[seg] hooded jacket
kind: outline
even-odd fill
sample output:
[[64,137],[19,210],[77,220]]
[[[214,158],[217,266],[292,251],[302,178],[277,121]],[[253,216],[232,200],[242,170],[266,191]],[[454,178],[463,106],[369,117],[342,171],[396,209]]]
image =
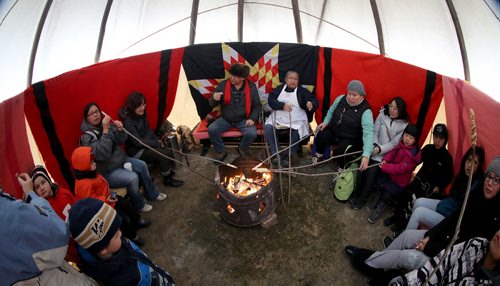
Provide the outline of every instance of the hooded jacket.
[[384,113],[384,108],[382,108],[379,114],[376,119],[374,126],[373,145],[380,147],[380,153],[371,157],[376,161],[381,162],[385,154],[395,148],[400,141],[402,135],[408,123],[405,119],[392,119]]
[[103,176],[98,173],[91,171],[90,167],[91,157],[91,148],[85,147],[80,147],[75,149],[72,155],[72,164],[75,171],[75,194],[78,199],[90,197],[97,199],[109,204],[114,207],[115,203],[111,203],[106,200],[109,195],[109,187],[107,182]]
[[119,132],[114,125],[110,126],[108,134],[103,134],[101,126],[97,127],[92,125],[83,118],[81,125],[82,134],[80,140],[80,146],[88,146],[92,148],[92,153],[94,154],[98,172],[105,175],[117,168],[121,168],[125,162],[126,158],[126,154],[118,145],[125,143],[127,136],[124,132]]
[[84,273],[106,285],[174,285],[174,281],[167,271],[162,269],[151,261],[137,246],[122,236],[122,245],[118,252],[108,259],[98,259],[88,251],[80,247],[78,249],[84,262],[82,269]]
[[[161,143],[158,137],[154,134],[150,128],[146,112],[140,116],[129,114],[123,107],[120,111],[120,117],[123,121],[124,126],[131,134],[140,139],[146,144],[151,147],[156,148],[161,148]],[[128,155],[134,157],[139,158],[142,154],[144,147],[135,139],[130,137],[126,142],[126,151]]]
[[410,182],[412,175],[413,171],[420,161],[421,155],[417,145],[405,146],[401,140],[396,147],[385,155],[383,159],[385,162],[382,166],[382,171],[390,176],[391,180],[402,188],[405,188]]

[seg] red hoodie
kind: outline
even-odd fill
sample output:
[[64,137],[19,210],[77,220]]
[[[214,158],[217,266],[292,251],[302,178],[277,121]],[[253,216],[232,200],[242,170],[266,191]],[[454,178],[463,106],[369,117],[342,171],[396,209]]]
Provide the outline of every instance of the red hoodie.
[[[96,176],[91,178],[76,179],[75,184],[75,193],[78,199],[90,197],[100,200],[114,207],[115,203],[110,203],[107,199],[110,194],[109,191],[109,186],[107,182],[103,176],[96,172]],[[91,149],[90,147],[79,147],[75,149],[72,155],[72,163],[73,167],[76,171],[83,172],[87,172],[91,173]]]
[[389,174],[392,181],[401,187],[404,188],[409,184],[412,177],[412,173],[421,160],[421,153],[417,145],[408,146],[404,145],[402,141],[400,141],[397,146],[386,154],[383,158],[385,162],[382,166],[382,172]]

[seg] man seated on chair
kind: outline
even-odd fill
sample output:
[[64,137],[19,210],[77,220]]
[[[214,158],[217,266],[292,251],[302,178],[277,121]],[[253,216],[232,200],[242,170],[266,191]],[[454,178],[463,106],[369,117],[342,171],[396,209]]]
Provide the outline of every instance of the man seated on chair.
[[238,150],[241,156],[248,156],[249,147],[255,139],[257,135],[255,125],[259,117],[261,109],[261,104],[257,89],[254,83],[250,82],[247,78],[249,71],[249,67],[243,64],[236,63],[231,66],[229,71],[230,75],[229,79],[224,80],[218,85],[209,101],[210,107],[221,105],[221,116],[208,126],[209,137],[217,153],[216,160],[223,161],[227,154],[221,134],[233,127],[239,128],[243,135]]
[[311,122],[315,111],[319,104],[316,98],[305,88],[299,85],[299,74],[295,71],[287,71],[285,78],[285,84],[280,85],[271,92],[268,99],[269,104],[273,111],[266,121],[265,126],[265,132],[269,145],[270,154],[273,155],[277,154],[279,144],[277,131],[281,129],[290,129],[290,145],[292,145],[288,152],[284,152],[279,155],[274,156],[272,161],[276,166],[281,156],[282,166],[288,166],[288,153],[295,154],[299,148],[299,144],[294,144],[309,135],[309,122]]

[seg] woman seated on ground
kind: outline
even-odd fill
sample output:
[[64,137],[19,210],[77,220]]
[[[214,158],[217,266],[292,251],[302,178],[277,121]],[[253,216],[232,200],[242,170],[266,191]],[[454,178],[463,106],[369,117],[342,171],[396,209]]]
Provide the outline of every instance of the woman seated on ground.
[[[387,203],[391,198],[397,200],[404,195],[404,189],[410,182],[414,170],[420,160],[420,151],[417,143],[418,137],[417,127],[409,123],[404,130],[402,138],[396,147],[384,156],[380,166],[382,173],[378,181],[382,193],[379,201],[375,209],[369,214],[368,221],[373,224],[379,220],[387,208]],[[400,210],[396,209],[395,213],[401,212]]]
[[[423,266],[432,257],[436,255],[447,246],[454,234],[460,211],[444,219],[431,230],[406,230],[400,235],[383,251],[375,251],[349,246],[345,246],[345,251],[354,267],[369,276],[377,276],[385,270],[396,269],[414,270]],[[490,240],[500,227],[500,197],[498,193],[500,189],[500,156],[496,156],[488,166],[482,192],[471,192],[468,200],[460,227],[460,232],[456,244],[475,237],[483,237]]]
[[166,157],[172,158],[174,155],[170,149],[167,149],[157,135],[150,129],[146,111],[146,103],[144,95],[138,92],[132,92],[128,96],[124,106],[120,111],[120,117],[122,118],[125,129],[144,143],[165,156],[163,157],[149,148],[145,148],[138,140],[129,136],[126,142],[126,151],[129,156],[140,159],[150,164],[159,165],[160,173],[163,177],[163,182],[165,186],[178,187],[182,186],[184,182],[173,177],[175,173],[172,169],[175,167],[175,163]]
[[[103,114],[97,104],[91,102],[85,106],[81,128],[82,133],[80,143],[83,146],[88,146],[92,148],[92,153],[95,157],[98,172],[103,175],[111,188],[116,188],[127,187],[127,193],[135,207],[137,209],[143,212],[148,212],[152,210],[152,206],[146,203],[139,193],[139,181],[143,184],[145,197],[150,200],[164,200],[167,196],[159,192],[152,183],[146,163],[139,159],[128,157],[118,145],[125,143],[127,136],[123,131],[123,124],[119,121],[114,121],[114,125],[110,124],[111,119],[108,114]],[[124,164],[128,162],[132,164],[132,170],[128,170],[124,168]]]
[[[35,194],[47,200],[53,209],[62,220],[67,221],[70,208],[77,200],[74,194],[69,190],[53,182],[50,178],[47,171],[43,166],[39,165],[34,168],[31,172],[31,178],[33,182]],[[68,246],[68,250],[65,258],[67,261],[78,262],[78,255],[75,242],[71,239]]]
[[460,171],[455,179],[450,192],[450,196],[442,200],[427,198],[419,198],[414,202],[412,214],[405,229],[417,229],[421,223],[428,228],[431,228],[438,224],[442,219],[451,215],[461,208],[463,201],[467,186],[469,174],[473,173],[471,188],[471,192],[475,191],[479,189],[484,178],[484,174],[482,168],[485,158],[484,148],[480,147],[472,148],[471,146],[462,158]]
[[80,199],[91,197],[100,200],[114,208],[120,215],[123,219],[121,227],[124,236],[135,242],[139,246],[144,246],[144,241],[137,235],[137,228],[146,227],[150,225],[149,219],[142,218],[129,200],[123,198],[115,193],[110,192],[108,184],[102,175],[96,171],[96,164],[90,147],[85,146],[76,148],[73,152],[71,160],[75,177],[75,195]]
[[[429,280],[429,285],[450,285],[454,284],[469,285],[498,285],[500,282],[500,229],[489,242],[484,238],[474,238],[453,246],[441,264],[438,264],[445,251],[444,249],[436,256],[426,263],[423,267],[408,273],[403,276],[397,277],[390,281],[389,285],[422,285],[425,281]],[[436,272],[430,278],[430,274],[434,271],[437,266]]]
[[[408,123],[408,115],[406,111],[406,103],[400,96],[394,98],[380,110],[380,112],[375,122],[373,140],[373,149],[370,160],[369,165],[377,164],[381,162],[385,154],[390,151],[399,143],[404,130]],[[350,204],[353,209],[359,209],[364,206],[371,194],[371,190],[376,182],[380,172],[380,168],[368,168],[362,175],[361,188],[358,192],[353,194],[349,200]]]

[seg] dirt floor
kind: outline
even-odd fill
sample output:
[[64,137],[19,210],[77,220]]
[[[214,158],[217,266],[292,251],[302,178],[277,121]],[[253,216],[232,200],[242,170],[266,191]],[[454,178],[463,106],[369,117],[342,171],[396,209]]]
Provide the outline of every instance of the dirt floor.
[[[352,210],[347,203],[341,203],[334,199],[333,193],[329,188],[331,176],[316,177],[298,176],[291,179],[290,205],[288,201],[288,176],[283,176],[283,196],[285,200],[284,204],[279,186],[275,191],[277,224],[266,230],[260,226],[245,228],[235,227],[223,221],[215,207],[216,188],[213,182],[198,175],[188,168],[178,165],[176,170],[177,176],[185,181],[185,185],[177,189],[161,186],[160,189],[168,194],[167,200],[162,202],[152,202],[154,210],[144,216],[153,219],[153,224],[139,233],[147,241],[144,250],[157,263],[169,271],[179,285],[365,285],[368,279],[360,273],[352,269],[343,251],[344,246],[350,244],[375,249],[382,249],[382,236],[390,234],[390,230],[382,225],[382,220],[374,225],[367,223],[369,209]],[[214,178],[216,167],[212,162],[202,159],[190,157],[189,161],[192,168],[209,178]],[[293,165],[304,165],[310,163],[310,155],[306,153],[305,157],[294,158]],[[331,164],[315,170],[306,172],[333,172]],[[229,149],[228,163],[237,157],[236,149]],[[262,157],[261,150],[252,148],[252,154]],[[214,158],[213,148],[206,156]],[[190,152],[195,155],[200,155],[200,149]]]

